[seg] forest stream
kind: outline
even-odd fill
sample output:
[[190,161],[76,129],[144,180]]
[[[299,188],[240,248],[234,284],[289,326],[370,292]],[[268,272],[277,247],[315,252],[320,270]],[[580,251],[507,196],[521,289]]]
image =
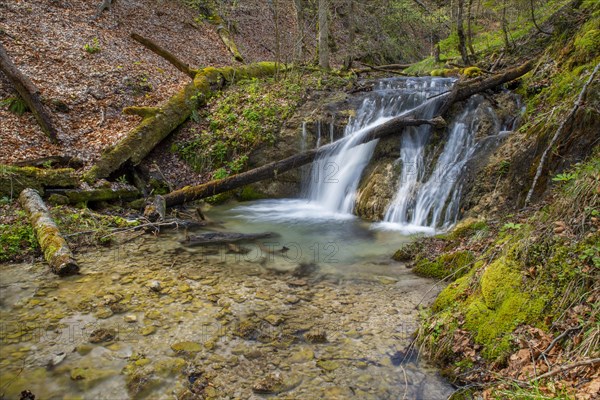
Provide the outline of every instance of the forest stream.
[[176,231],[138,238],[118,247],[103,248],[81,256],[81,275],[67,278],[49,277],[43,264],[2,265],[3,287],[0,294],[3,393],[13,399],[24,386],[43,399],[82,398],[163,398],[180,394],[191,382],[191,389],[221,398],[252,398],[262,394],[275,394],[279,398],[385,398],[446,399],[453,388],[406,349],[417,326],[418,305],[430,303],[440,289],[432,280],[418,277],[400,263],[389,259],[389,252],[414,238],[387,231],[374,230],[358,219],[337,214],[321,214],[301,200],[255,202],[215,207],[205,214],[215,225],[210,230],[247,233],[273,232],[272,237],[246,243],[186,247],[185,235],[200,235],[203,231]]

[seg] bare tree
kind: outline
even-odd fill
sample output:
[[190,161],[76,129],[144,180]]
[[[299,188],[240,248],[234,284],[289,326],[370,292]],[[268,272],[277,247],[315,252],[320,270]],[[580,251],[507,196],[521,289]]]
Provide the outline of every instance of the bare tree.
[[463,63],[466,65],[469,65],[469,58],[467,50],[463,22],[463,18],[464,0],[458,0],[457,25],[457,33],[459,41],[459,49]]
[[329,12],[328,8],[329,4],[329,0],[319,0],[318,7],[318,52],[319,66],[324,69],[329,69],[329,49],[328,44],[329,36],[329,23],[328,16]]

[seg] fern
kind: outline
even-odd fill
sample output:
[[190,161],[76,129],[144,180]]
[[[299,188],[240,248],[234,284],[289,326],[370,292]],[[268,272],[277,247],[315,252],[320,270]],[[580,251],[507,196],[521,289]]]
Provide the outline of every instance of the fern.
[[0,106],[7,107],[9,111],[15,114],[20,115],[24,114],[26,111],[30,111],[28,107],[24,100],[19,97],[8,97],[0,101]]

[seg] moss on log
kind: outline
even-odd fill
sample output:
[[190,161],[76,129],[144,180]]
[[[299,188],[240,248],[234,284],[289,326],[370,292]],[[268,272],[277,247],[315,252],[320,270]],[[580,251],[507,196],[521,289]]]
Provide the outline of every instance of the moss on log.
[[75,187],[79,185],[79,177],[75,170],[70,168],[52,169],[47,169],[32,167],[21,167],[5,165],[0,165],[0,196],[5,196],[10,198],[14,197],[25,188],[33,188],[43,194],[45,187],[51,187],[64,188]]
[[132,106],[130,107],[125,107],[123,110],[123,114],[130,115],[136,115],[141,117],[145,119],[146,118],[152,117],[156,115],[160,110],[160,108],[154,107],[144,107]]
[[73,189],[61,190],[49,190],[47,194],[57,194],[68,198],[68,204],[77,204],[81,203],[105,201],[122,200],[133,200],[139,198],[141,195],[137,189],[120,189],[114,190],[110,188],[100,188],[102,189],[84,190]]
[[172,131],[189,118],[193,110],[206,103],[207,99],[216,91],[228,84],[244,79],[274,75],[279,65],[273,62],[262,62],[239,67],[228,67],[218,68],[208,67],[199,71],[193,82],[187,85],[158,109],[154,115],[149,115],[121,141],[104,153],[93,167],[84,174],[84,180],[89,182],[108,177],[128,162],[133,165],[137,165],[153,150],[155,146],[168,136]]
[[51,268],[52,272],[61,276],[71,275],[78,272],[79,268],[67,243],[61,235],[57,226],[50,216],[47,207],[36,190],[27,188],[22,191],[19,197],[19,201],[28,214],[30,222],[34,229],[37,239],[44,254],[44,258]]

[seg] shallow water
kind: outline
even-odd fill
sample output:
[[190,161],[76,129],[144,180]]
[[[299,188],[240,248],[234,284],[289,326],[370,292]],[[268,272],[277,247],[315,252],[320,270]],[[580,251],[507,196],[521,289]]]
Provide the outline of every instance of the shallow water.
[[260,398],[311,399],[315,398],[444,399],[453,391],[433,370],[413,360],[402,361],[402,352],[416,326],[417,304],[426,304],[437,292],[430,280],[419,278],[388,256],[403,243],[413,238],[394,232],[372,229],[371,225],[346,215],[325,215],[306,202],[267,201],[212,208],[205,215],[216,223],[211,230],[251,233],[274,232],[279,235],[256,242],[188,249],[178,242],[186,235],[182,231],[145,236],[118,246],[96,249],[78,257],[83,269],[79,276],[62,279],[49,274],[44,264],[0,264],[0,341],[0,393],[12,400],[23,390],[29,389],[41,399],[87,398],[91,399],[164,398]]

